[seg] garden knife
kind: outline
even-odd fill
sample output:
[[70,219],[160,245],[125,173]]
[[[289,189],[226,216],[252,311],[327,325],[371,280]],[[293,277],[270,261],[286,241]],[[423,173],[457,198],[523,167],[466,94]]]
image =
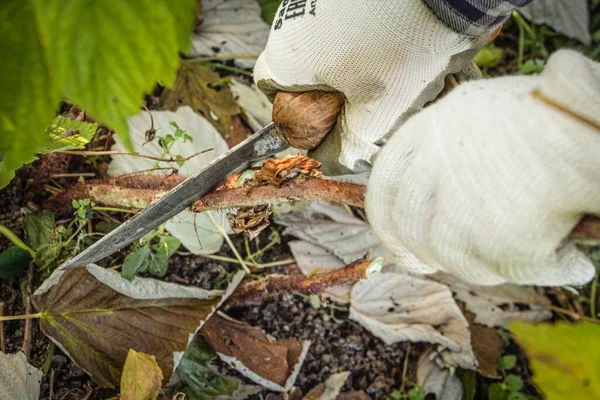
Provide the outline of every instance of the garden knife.
[[189,204],[199,199],[224,182],[227,176],[242,171],[255,162],[276,154],[290,147],[282,132],[282,128],[274,122],[264,128],[213,161],[208,165],[187,179],[171,190],[162,197],[79,254],[61,265],[60,269],[67,269],[79,267],[95,262],[112,254],[133,242],[187,208]]

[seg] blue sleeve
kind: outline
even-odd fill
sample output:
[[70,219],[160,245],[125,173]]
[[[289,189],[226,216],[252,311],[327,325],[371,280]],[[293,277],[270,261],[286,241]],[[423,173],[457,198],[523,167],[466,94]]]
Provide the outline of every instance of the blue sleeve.
[[533,0],[422,0],[425,5],[445,24],[457,32],[470,36],[478,36],[487,34],[496,27],[500,25],[508,19],[514,9],[525,6]]

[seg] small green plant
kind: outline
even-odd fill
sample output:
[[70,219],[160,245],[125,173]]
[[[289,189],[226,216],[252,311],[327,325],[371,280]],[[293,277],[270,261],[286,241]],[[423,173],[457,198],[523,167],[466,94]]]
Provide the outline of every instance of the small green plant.
[[425,400],[425,394],[419,386],[415,384],[411,386],[407,389],[401,388],[392,392],[390,396],[392,399],[399,400]]
[[88,222],[86,221],[91,217],[93,204],[91,200],[86,198],[87,199],[75,200],[72,201],[72,205],[75,210],[74,214],[75,216],[77,225],[80,226]]
[[530,397],[520,392],[524,386],[522,380],[519,376],[507,373],[516,366],[517,357],[514,355],[507,355],[502,357],[498,361],[497,368],[501,373],[503,377],[503,381],[494,383],[488,388],[488,400],[528,400]]
[[[185,143],[189,142],[193,142],[193,138],[189,135],[182,129],[178,126],[176,122],[169,123],[175,128],[175,132],[172,134],[168,134],[164,136],[158,136],[159,144],[163,152],[162,153],[161,158],[167,158],[169,157],[179,161],[175,161],[180,167],[184,164],[183,157],[179,154],[172,154],[171,151],[174,144],[181,140]],[[155,165],[155,168],[159,168],[158,161]]]
[[345,321],[338,319],[335,315],[335,311],[348,311],[347,307],[338,305],[332,302],[323,301],[319,296],[314,294],[308,295],[301,295],[305,300],[309,302],[312,307],[319,311],[323,320],[327,322],[331,320],[338,324],[339,324]]
[[126,257],[121,270],[121,276],[131,281],[138,273],[147,272],[155,276],[160,277],[164,276],[168,268],[168,262],[171,256],[177,251],[181,244],[179,240],[172,236],[167,235],[164,231],[164,225],[161,226],[140,238],[138,242],[132,245],[132,250]]

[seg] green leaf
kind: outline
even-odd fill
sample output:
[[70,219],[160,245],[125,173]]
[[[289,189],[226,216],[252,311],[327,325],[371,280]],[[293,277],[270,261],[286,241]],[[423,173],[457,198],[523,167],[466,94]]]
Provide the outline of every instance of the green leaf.
[[188,36],[192,26],[195,0],[180,0],[175,8],[170,0],[141,0],[133,2],[116,0],[40,0],[35,3],[39,17],[38,22],[48,41],[48,54],[56,68],[56,79],[68,99],[87,111],[96,119],[114,128],[127,146],[131,148],[128,133],[127,117],[138,113],[143,103],[143,94],[151,92],[158,80],[167,87],[173,84],[179,61],[179,52],[187,52],[189,45],[182,40],[183,30]]
[[151,254],[147,269],[150,274],[157,277],[162,277],[166,274],[168,267],[168,257],[164,257],[162,254]]
[[485,67],[489,68],[497,66],[502,60],[504,56],[504,52],[502,48],[496,47],[492,42],[483,48],[478,52],[474,58],[474,60],[479,67]]
[[519,71],[523,74],[531,74],[538,73],[542,71],[544,66],[541,62],[537,62],[537,61],[533,59],[529,59],[519,67]]
[[128,254],[125,259],[122,267],[121,276],[126,279],[131,281],[135,277],[137,273],[142,272],[146,270],[148,266],[148,262],[151,252],[151,251],[148,245],[146,245]]
[[488,387],[488,400],[507,400],[508,398],[508,392],[505,391],[501,383],[494,383]]
[[272,24],[274,17],[281,2],[281,0],[258,0],[262,10],[261,16],[263,20],[269,24]]
[[59,244],[50,244],[41,247],[36,251],[36,255],[35,262],[40,268],[44,269],[49,267],[58,259],[61,254],[62,246]]
[[515,322],[510,324],[510,330],[516,335],[516,339],[527,355],[534,373],[533,381],[548,400],[559,399],[593,399],[600,398],[600,332],[600,325],[588,322],[575,324],[561,322],[554,324],[545,324],[533,325]]
[[524,385],[520,377],[515,375],[511,375],[507,376],[504,382],[506,386],[507,389],[512,392],[517,392],[521,390],[524,386]]
[[159,243],[156,247],[156,252],[161,255],[167,258],[171,257],[178,250],[182,243],[176,238],[172,236],[161,236]]
[[40,214],[29,214],[24,217],[25,242],[36,252],[43,247],[48,246],[53,244],[51,233],[56,229],[54,214],[48,211],[44,211]]
[[498,363],[497,368],[502,371],[506,371],[512,369],[516,365],[517,357],[514,355],[508,355],[501,357],[498,361]]
[[46,140],[37,150],[38,153],[45,154],[56,151],[60,151],[76,149],[83,149],[87,143],[91,140],[97,129],[97,124],[82,122],[60,117],[56,117],[46,129]]
[[314,309],[320,309],[322,305],[319,296],[318,296],[314,294],[310,294],[309,297],[309,302]]
[[172,236],[161,236],[158,244],[152,247],[156,253],[151,254],[147,269],[153,276],[162,277],[165,275],[168,268],[168,262],[170,257],[177,251],[181,244],[179,240]]
[[508,399],[509,400],[529,400],[530,398],[526,395],[522,393],[518,392],[513,392],[509,394]]
[[215,368],[211,367],[211,362],[216,359],[217,355],[202,336],[197,334],[187,348],[178,367],[177,372],[186,386],[185,391],[190,399],[209,400],[215,399],[219,396],[223,396],[226,398],[233,395],[240,388],[240,381],[235,378],[219,374]]
[[0,279],[11,279],[20,276],[26,269],[32,259],[29,252],[17,246],[12,246],[0,253]]
[[[161,103],[163,109],[175,111],[180,107],[188,105],[196,112],[204,116],[224,136],[228,136],[232,122],[232,116],[238,114],[240,111],[239,107],[234,98],[230,88],[226,85],[219,90],[213,88],[209,85],[221,78],[218,74],[203,66],[196,64],[183,64],[178,72],[175,84],[172,90],[165,90],[161,96]],[[171,140],[175,139],[172,135]]]
[[60,96],[60,92],[52,78],[54,60],[50,59],[46,52],[47,39],[39,29],[34,1],[14,0],[3,0],[0,4],[0,52],[4,57],[0,65],[0,150],[3,154],[3,160],[0,164],[0,188],[6,186],[14,176],[14,171],[24,163],[34,160],[37,147],[44,142],[45,128],[54,116]]
[[460,379],[463,386],[464,393],[463,400],[473,400],[475,399],[477,383],[477,376],[475,371],[465,370],[459,370],[458,375]]
[[[64,271],[56,270],[32,296],[33,304],[41,314],[40,324],[42,331],[61,347],[75,363],[89,373],[94,381],[100,385],[112,388],[119,384],[124,363],[130,348],[155,357],[167,383],[170,379],[174,365],[175,352],[184,352],[190,336],[212,312],[223,296],[223,291],[207,291],[152,279],[136,278],[132,283],[124,279],[116,272],[91,264],[85,267]],[[235,284],[242,278],[239,274]]]

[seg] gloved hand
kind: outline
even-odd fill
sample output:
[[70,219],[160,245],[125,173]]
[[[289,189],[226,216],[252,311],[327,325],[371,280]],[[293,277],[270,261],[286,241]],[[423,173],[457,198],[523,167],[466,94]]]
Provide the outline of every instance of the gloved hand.
[[377,157],[369,183],[366,202],[367,215],[373,228],[394,254],[399,264],[417,272],[447,271],[469,282],[490,285],[506,282],[543,285],[582,285],[593,278],[595,269],[591,261],[566,238],[584,214],[600,214],[600,65],[573,51],[562,50],[551,56],[541,76],[508,77],[470,82],[460,85],[445,97],[411,118],[399,128]]
[[337,90],[345,95],[346,101],[334,129],[317,149],[309,155],[323,162],[327,174],[355,172],[365,169],[390,133],[410,115],[420,110],[424,104],[434,99],[442,88],[446,75],[457,72],[466,67],[478,49],[488,42],[493,31],[474,37],[458,34],[439,21],[421,0],[382,0],[371,2],[360,0],[329,0],[325,1],[284,1],[278,11],[265,49],[258,59],[254,72],[256,84],[272,99],[277,91]]

